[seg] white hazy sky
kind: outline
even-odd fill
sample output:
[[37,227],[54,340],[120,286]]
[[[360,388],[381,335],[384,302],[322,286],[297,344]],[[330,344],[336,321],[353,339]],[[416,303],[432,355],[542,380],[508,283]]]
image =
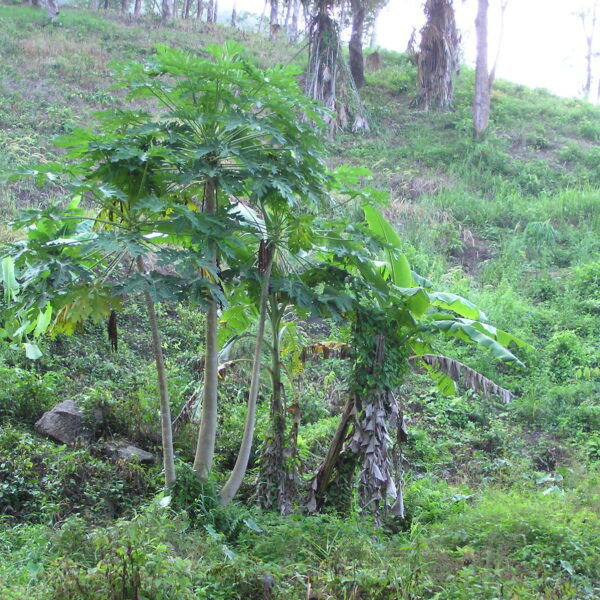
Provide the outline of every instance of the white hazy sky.
[[[574,13],[593,0],[509,0],[506,12],[504,35],[497,71],[499,77],[533,87],[542,87],[565,96],[576,96],[580,94],[585,75],[585,48],[582,25]],[[413,27],[420,28],[423,23],[422,0],[390,0],[388,5],[381,13],[377,26],[377,41],[380,46],[404,52]],[[465,59],[467,63],[474,64],[475,48],[474,22],[477,0],[455,0],[458,24],[462,34]],[[500,16],[500,0],[490,0],[490,62],[496,53]],[[248,11],[260,14],[264,5],[264,0],[237,0],[238,11]],[[220,0],[220,17],[224,18],[226,13],[230,11],[233,0]]]

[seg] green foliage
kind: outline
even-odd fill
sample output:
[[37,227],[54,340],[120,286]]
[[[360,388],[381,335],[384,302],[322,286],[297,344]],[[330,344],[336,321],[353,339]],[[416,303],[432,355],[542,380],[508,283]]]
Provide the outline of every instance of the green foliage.
[[71,449],[43,441],[22,430],[3,425],[0,431],[0,461],[3,466],[0,472],[0,511],[16,520],[24,522],[48,522],[62,519],[73,514],[80,514],[91,519],[108,519],[129,511],[155,488],[155,482],[145,474],[143,469],[134,463],[113,465],[91,455],[89,450]]
[[19,422],[31,426],[43,413],[51,407],[54,401],[57,387],[57,375],[53,371],[42,374],[15,366],[10,366],[3,361],[0,364],[0,377],[3,382],[3,386],[0,392],[0,422]]

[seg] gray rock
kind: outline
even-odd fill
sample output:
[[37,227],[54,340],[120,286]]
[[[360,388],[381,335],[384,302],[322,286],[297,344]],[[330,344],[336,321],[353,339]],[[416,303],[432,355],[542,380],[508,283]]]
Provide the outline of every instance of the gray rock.
[[153,463],[155,460],[155,456],[151,453],[146,451],[126,442],[108,442],[104,444],[104,452],[110,457],[117,460],[128,460],[135,459],[142,463]]
[[85,428],[83,415],[81,411],[72,400],[66,400],[55,406],[49,411],[45,412],[42,416],[35,424],[35,429],[40,433],[49,437],[57,442],[69,445],[73,444],[77,438],[85,434]]

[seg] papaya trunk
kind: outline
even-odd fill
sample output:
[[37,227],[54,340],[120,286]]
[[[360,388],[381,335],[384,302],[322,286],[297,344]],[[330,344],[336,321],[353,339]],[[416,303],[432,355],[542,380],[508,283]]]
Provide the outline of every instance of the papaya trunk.
[[[218,357],[217,332],[218,322],[218,309],[216,301],[212,300],[207,313],[206,320],[204,391],[201,419],[194,464],[194,469],[201,479],[206,479],[212,467],[216,436],[218,404],[218,387],[217,383]],[[214,214],[217,208],[216,187],[214,180],[210,179],[206,182],[204,212]],[[216,248],[213,242],[209,250],[209,259],[216,267]]]
[[[144,293],[149,321],[152,334],[153,348],[160,394],[160,410],[161,428],[165,477],[165,483],[167,487],[172,485],[175,481],[174,453],[173,448],[171,419],[167,381],[164,359],[158,327],[154,303],[149,293]],[[138,256],[136,260],[138,269],[140,273],[145,273],[144,265],[142,257]]]
[[260,380],[261,358],[268,304],[270,274],[272,270],[274,250],[266,243],[267,257],[266,264],[263,270],[263,278],[260,303],[258,327],[255,347],[246,421],[242,441],[236,462],[228,480],[220,492],[221,505],[226,506],[234,497],[242,483],[250,457],[256,418],[256,407]]
[[271,298],[269,313],[272,331],[271,368],[272,393],[271,400],[271,429],[265,441],[264,448],[261,458],[259,482],[256,495],[259,503],[263,508],[271,509],[277,506],[282,514],[286,514],[288,510],[287,480],[284,459],[284,447],[285,425],[286,419],[282,395],[283,390],[281,378],[281,357],[279,340],[281,321],[284,309],[278,306],[276,299]]

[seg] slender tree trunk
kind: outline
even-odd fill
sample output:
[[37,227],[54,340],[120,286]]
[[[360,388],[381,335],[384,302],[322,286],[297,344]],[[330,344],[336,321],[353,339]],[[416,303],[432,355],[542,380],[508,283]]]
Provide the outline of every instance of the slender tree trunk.
[[355,84],[357,88],[363,87],[365,83],[364,74],[363,39],[363,33],[365,17],[365,7],[364,0],[351,0],[352,22],[352,30],[349,45],[349,60],[350,68]]
[[210,24],[214,23],[213,17],[214,13],[214,8],[215,0],[208,0],[207,11],[207,18],[206,22]]
[[212,23],[216,23],[215,24],[218,22],[218,0],[214,0],[213,7],[213,12]]
[[272,40],[276,38],[279,32],[278,13],[279,4],[279,0],[270,0],[270,7],[271,5],[270,14],[270,39]]
[[142,0],[135,0],[134,9],[134,17],[139,17],[141,13],[142,4]]
[[190,17],[190,9],[191,11],[192,0],[184,0],[182,15],[184,19],[189,19]]
[[162,18],[163,22],[169,22],[173,20],[174,14],[174,0],[162,0]]
[[377,39],[377,21],[379,17],[380,9],[375,9],[371,19],[368,31],[369,33],[369,47],[372,49],[376,47]]
[[478,0],[478,11],[475,23],[476,27],[477,41],[477,50],[475,84],[475,89],[473,105],[473,113],[474,135],[475,139],[481,139],[487,127],[489,118],[490,106],[490,81],[488,67],[488,0]]
[[129,13],[130,8],[129,4],[129,0],[122,0],[121,4],[121,8],[122,12],[126,14]]
[[[144,293],[146,303],[148,316],[152,334],[153,347],[160,395],[160,412],[164,467],[165,475],[165,483],[167,487],[171,485],[175,482],[174,452],[173,448],[171,419],[167,379],[161,342],[157,321],[154,303],[149,293]],[[136,260],[139,273],[145,273],[143,258],[139,255]]]
[[234,0],[232,9],[231,20],[231,27],[233,28],[237,28],[237,2],[238,1]]
[[265,0],[261,14],[258,24],[258,26],[257,33],[261,33],[267,7],[269,0]]
[[597,9],[598,1],[595,0],[591,12],[582,12],[581,17],[582,25],[585,33],[586,49],[586,79],[583,90],[585,99],[589,100],[591,91],[592,79],[593,44],[597,17]]
[[201,21],[203,12],[204,4],[203,0],[197,0],[197,6],[196,17],[198,21]]
[[[218,409],[218,386],[217,382],[218,358],[217,332],[218,326],[218,309],[216,301],[212,300],[207,313],[206,320],[204,391],[201,420],[194,464],[194,469],[201,479],[206,479],[211,470],[214,456]],[[208,178],[205,189],[205,213],[214,214],[217,209],[217,192],[214,180]],[[209,259],[214,266],[217,260],[216,249],[213,242],[209,250]]]
[[259,317],[250,388],[248,400],[248,411],[242,441],[236,462],[228,480],[220,492],[220,499],[223,506],[227,505],[233,498],[241,485],[246,472],[251,450],[256,418],[256,408],[260,378],[263,339],[267,315],[270,275],[272,268],[274,256],[274,249],[269,243],[265,243],[267,256],[266,265],[264,265],[262,287],[261,291]]
[[293,4],[292,14],[290,26],[289,31],[289,38],[292,42],[296,42],[298,37],[299,20],[300,4],[300,0],[290,0]]
[[291,14],[292,4],[292,0],[286,0],[286,9],[283,28],[287,37],[288,36],[289,39],[289,29]]
[[283,388],[281,374],[280,332],[281,321],[285,307],[280,307],[276,299],[271,296],[269,314],[272,334],[271,355],[271,368],[270,372],[272,385],[271,408],[271,427],[264,444],[260,464],[260,473],[256,496],[261,506],[267,509],[272,509],[277,505],[281,514],[288,514],[289,502],[287,490],[287,480],[284,457],[284,444],[286,418],[283,401]]

